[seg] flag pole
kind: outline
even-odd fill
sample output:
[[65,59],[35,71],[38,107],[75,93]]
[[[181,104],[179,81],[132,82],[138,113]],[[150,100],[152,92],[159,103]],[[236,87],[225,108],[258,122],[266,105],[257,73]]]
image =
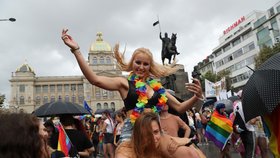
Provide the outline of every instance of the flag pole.
[[159,15],[157,15],[157,17],[159,24],[159,29],[161,33],[161,28],[159,20]]
[[247,65],[245,66],[251,70],[251,71],[255,72],[256,71]]

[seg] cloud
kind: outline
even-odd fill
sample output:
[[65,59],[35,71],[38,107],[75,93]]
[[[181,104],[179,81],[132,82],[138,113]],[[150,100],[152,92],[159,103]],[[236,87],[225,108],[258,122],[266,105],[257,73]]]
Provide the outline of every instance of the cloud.
[[0,93],[5,94],[9,100],[11,73],[27,60],[30,66],[34,69],[37,76],[58,76],[81,75],[81,72],[73,56],[61,40],[60,36],[62,28],[66,27],[69,28],[69,32],[79,44],[84,55],[87,59],[87,54],[91,44],[95,41],[97,32],[103,32],[103,39],[113,46],[119,42],[122,50],[126,44],[127,48],[126,56],[129,57],[135,49],[139,47],[144,47],[149,48],[155,57],[156,61],[160,63],[161,41],[159,38],[159,26],[151,26],[157,19],[157,15],[159,16],[161,31],[171,33],[177,33],[177,43],[178,51],[182,54],[178,55],[179,63],[185,65],[188,72],[191,73],[194,65],[206,58],[218,44],[218,39],[224,29],[225,29],[242,16],[248,14],[254,10],[266,10],[276,3],[276,0],[237,0],[233,1],[223,0],[213,0],[209,1],[199,0],[194,1],[176,0],[169,1],[153,0],[132,1],[128,0],[109,1],[85,0],[81,1],[67,0],[51,0],[47,1],[21,0],[2,0],[0,3],[0,18],[8,18],[13,17],[17,19],[17,22],[0,21],[0,54],[1,58],[0,69]]

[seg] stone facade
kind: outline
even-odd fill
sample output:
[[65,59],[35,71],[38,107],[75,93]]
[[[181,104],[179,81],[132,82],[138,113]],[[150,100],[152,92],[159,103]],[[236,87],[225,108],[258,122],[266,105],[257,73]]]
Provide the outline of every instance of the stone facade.
[[[115,92],[108,91],[95,86],[91,85],[84,76],[37,76],[31,67],[27,63],[23,63],[13,74],[10,80],[11,86],[11,98],[9,102],[10,106],[17,107],[16,111],[24,111],[30,113],[40,106],[46,103],[60,100],[78,103],[82,106],[84,99],[88,104],[94,111],[98,109],[112,109],[116,110],[123,107],[123,102],[118,92],[114,91]],[[97,33],[97,39],[91,45],[89,51],[88,58],[88,62],[91,68],[99,75],[109,76],[111,77],[122,76],[121,71],[117,67],[113,57],[113,53],[110,45],[102,39],[102,33]]]

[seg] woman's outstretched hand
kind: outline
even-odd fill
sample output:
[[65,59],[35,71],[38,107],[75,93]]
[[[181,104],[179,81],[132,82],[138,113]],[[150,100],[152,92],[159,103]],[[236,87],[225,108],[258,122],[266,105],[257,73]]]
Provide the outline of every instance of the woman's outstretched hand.
[[193,92],[198,99],[203,99],[203,96],[201,84],[199,80],[195,78],[193,78],[193,83],[186,83],[186,88],[191,92]]
[[61,37],[63,41],[65,44],[66,45],[69,47],[70,47],[71,50],[75,50],[79,49],[79,46],[78,45],[69,34],[67,34],[68,29],[64,29],[63,28]]

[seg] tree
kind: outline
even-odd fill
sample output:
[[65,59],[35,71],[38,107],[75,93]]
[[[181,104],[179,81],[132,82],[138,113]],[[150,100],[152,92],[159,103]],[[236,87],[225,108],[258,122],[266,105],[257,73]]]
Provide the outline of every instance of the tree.
[[2,108],[5,98],[5,95],[1,95],[0,93],[0,108]]
[[231,72],[228,70],[223,70],[219,72],[218,71],[217,77],[217,81],[221,80],[224,76],[225,78],[226,84],[226,88],[228,91],[232,89],[231,82],[231,80],[229,76],[230,76]]
[[258,69],[262,63],[263,63],[269,58],[275,54],[280,52],[280,43],[275,44],[273,47],[271,47],[264,45],[263,47],[255,58],[254,61],[255,59],[255,69]]
[[201,78],[200,82],[201,81],[202,90],[205,92],[205,79],[206,79],[212,82],[216,82],[216,78],[217,78],[216,74],[215,74],[210,71],[206,72],[203,76],[202,74]]

